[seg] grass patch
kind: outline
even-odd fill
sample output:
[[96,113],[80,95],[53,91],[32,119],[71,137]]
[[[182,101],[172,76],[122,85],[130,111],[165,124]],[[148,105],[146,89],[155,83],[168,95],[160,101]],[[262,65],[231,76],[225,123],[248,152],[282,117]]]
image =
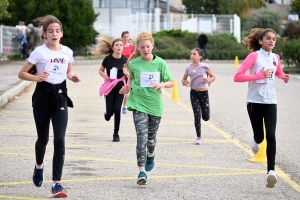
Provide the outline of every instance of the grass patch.
[[6,104],[5,104],[1,106],[0,105],[0,109],[5,109],[6,108]]
[[287,70],[300,70],[300,66],[297,66],[293,67],[285,67],[282,69]]

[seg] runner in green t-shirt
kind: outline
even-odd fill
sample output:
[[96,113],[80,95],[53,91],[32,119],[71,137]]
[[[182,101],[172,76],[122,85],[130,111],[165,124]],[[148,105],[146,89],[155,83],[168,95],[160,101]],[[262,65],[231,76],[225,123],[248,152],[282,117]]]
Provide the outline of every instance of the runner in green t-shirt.
[[145,171],[151,171],[154,166],[154,153],[156,142],[156,136],[164,107],[163,105],[161,89],[166,88],[170,88],[174,85],[172,76],[170,73],[165,61],[161,58],[152,54],[152,50],[154,45],[154,39],[150,33],[143,31],[137,36],[137,48],[125,65],[124,72],[128,79],[127,85],[122,87],[120,91],[121,94],[126,94],[130,92],[127,106],[129,111],[133,111],[133,116],[137,137],[137,144],[136,148],[137,156],[137,163],[140,171],[138,177],[137,184],[142,185],[147,184],[147,176]]

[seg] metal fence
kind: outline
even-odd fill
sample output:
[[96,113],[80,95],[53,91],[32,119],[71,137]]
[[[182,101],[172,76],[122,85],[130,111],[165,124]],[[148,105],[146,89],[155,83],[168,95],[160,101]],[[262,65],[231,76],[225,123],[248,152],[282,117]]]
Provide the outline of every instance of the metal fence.
[[122,32],[126,30],[130,31],[131,38],[135,38],[140,31],[144,30],[153,33],[163,30],[169,30],[173,29],[186,30],[190,32],[198,32],[203,31],[207,34],[220,34],[224,33],[233,35],[239,43],[241,40],[241,27],[240,18],[236,15],[225,15],[203,14],[199,15],[187,14],[176,14],[156,13],[138,13],[129,15],[121,16],[115,16],[115,21],[119,23],[111,24],[98,22],[94,23],[94,29],[102,35],[111,37],[115,38],[120,37]]
[[5,26],[1,25],[0,28],[0,56],[7,56],[15,54],[21,54],[21,50],[18,47],[19,42],[15,40],[11,39],[13,38],[13,35],[17,35],[18,33],[18,29],[15,27],[9,26]]
[[[214,15],[212,14],[208,15],[178,14],[168,14],[156,12],[154,13],[139,13],[122,16],[115,16],[118,23],[110,25],[106,23],[95,22],[94,25],[95,30],[102,36],[107,36],[115,38],[121,37],[121,33],[125,30],[129,30],[132,39],[135,39],[139,32],[143,30],[153,33],[163,30],[179,29],[184,31],[197,32],[203,31],[207,34],[220,34],[224,33],[233,35],[239,43],[241,40],[241,29],[240,18],[236,15]],[[21,50],[18,47],[18,42],[12,39],[13,34],[17,34],[17,28],[15,27],[0,25],[0,56],[6,56],[15,54],[19,54]]]

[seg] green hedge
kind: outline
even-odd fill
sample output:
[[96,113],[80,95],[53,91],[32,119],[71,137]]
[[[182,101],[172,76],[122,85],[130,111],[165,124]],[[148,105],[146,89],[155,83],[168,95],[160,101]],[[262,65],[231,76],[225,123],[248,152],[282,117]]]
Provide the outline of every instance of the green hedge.
[[[163,31],[153,34],[155,41],[155,46],[153,50],[153,53],[165,59],[189,59],[190,52],[192,48],[198,47],[197,41],[199,34],[197,33],[191,33],[186,31],[174,30],[168,31]],[[209,60],[234,60],[237,55],[241,60],[245,59],[249,52],[244,44],[237,42],[235,37],[231,35],[227,34],[220,34],[216,35],[207,35],[209,41],[207,45],[207,49],[209,56]],[[283,39],[279,37],[277,40],[276,46],[272,52],[277,53],[283,58],[284,57],[283,50]]]
[[[191,33],[186,31],[174,30],[168,31],[163,31],[153,34],[155,41],[155,46],[153,50],[153,53],[165,59],[189,59],[191,49],[198,47],[197,41],[199,34],[197,33]],[[234,60],[235,56],[239,56],[240,59],[244,59],[248,54],[249,52],[243,44],[237,43],[236,39],[232,36],[227,34],[222,34],[218,35],[207,35],[209,41],[207,45],[207,51],[209,55],[209,59],[214,60]]]
[[289,66],[300,66],[300,39],[292,39],[294,40],[290,40],[283,48],[284,62]]

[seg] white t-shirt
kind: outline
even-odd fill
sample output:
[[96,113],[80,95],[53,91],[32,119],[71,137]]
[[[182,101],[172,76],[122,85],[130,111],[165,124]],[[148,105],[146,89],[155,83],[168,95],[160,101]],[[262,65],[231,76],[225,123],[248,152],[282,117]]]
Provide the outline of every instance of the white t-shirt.
[[45,44],[43,44],[35,49],[30,55],[29,59],[28,60],[29,62],[36,65],[37,71],[37,75],[40,75],[43,71],[47,70],[50,74],[50,75],[45,81],[52,84],[59,84],[63,82],[66,78],[66,76],[68,68],[68,64],[73,62],[74,60],[73,55],[73,51],[69,48],[63,45],[61,45],[61,50],[57,51],[50,50]]

